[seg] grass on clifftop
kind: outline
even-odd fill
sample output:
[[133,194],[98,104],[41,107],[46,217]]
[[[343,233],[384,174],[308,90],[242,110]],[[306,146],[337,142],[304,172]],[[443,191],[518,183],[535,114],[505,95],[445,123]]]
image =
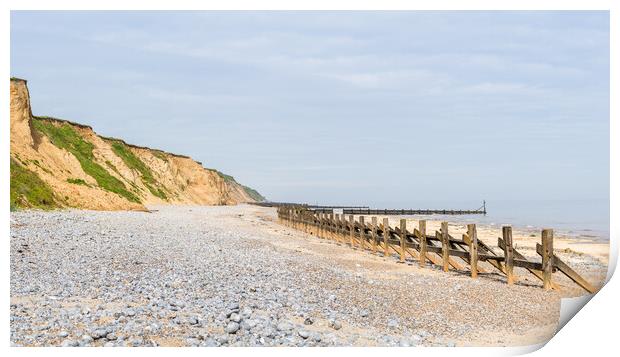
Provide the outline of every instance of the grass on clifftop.
[[258,202],[260,202],[265,201],[265,197],[264,197],[257,191],[249,187],[242,185],[241,186],[248,195],[254,200]]
[[111,146],[115,154],[120,157],[129,168],[137,170],[142,175],[142,180],[145,185],[153,195],[167,201],[167,196],[155,179],[152,172],[148,166],[141,160],[123,143],[119,141],[114,141]]
[[53,193],[52,189],[34,172],[29,170],[21,165],[11,157],[10,164],[10,206],[11,212],[17,208],[29,208],[52,209],[60,206]]
[[134,194],[127,190],[126,186],[120,180],[113,176],[104,168],[95,162],[93,153],[94,145],[84,139],[68,124],[55,125],[49,121],[34,119],[33,124],[34,128],[41,133],[47,136],[54,145],[70,152],[76,157],[85,173],[94,178],[99,186],[104,189],[117,194],[132,202],[140,203],[140,199]]
[[233,183],[239,185],[246,193],[249,196],[254,200],[259,202],[264,201],[265,201],[265,197],[264,197],[257,191],[249,187],[239,184],[234,178],[234,177],[223,173],[217,170],[213,169],[210,169],[216,172],[225,182],[233,184]]

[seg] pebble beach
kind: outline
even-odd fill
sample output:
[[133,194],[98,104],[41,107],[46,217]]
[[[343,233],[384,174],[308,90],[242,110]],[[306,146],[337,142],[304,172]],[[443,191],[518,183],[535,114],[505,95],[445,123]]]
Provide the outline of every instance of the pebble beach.
[[426,346],[505,346],[528,345],[547,341],[554,333],[558,323],[561,292],[548,292],[533,284],[508,285],[493,276],[472,279],[462,272],[443,273],[438,267],[421,268],[415,263],[400,264],[381,255],[353,249],[288,228],[277,222],[275,209],[244,205],[232,206],[172,206],[152,207],[152,212],[63,210],[11,212],[11,291],[10,321],[11,343],[15,346]]

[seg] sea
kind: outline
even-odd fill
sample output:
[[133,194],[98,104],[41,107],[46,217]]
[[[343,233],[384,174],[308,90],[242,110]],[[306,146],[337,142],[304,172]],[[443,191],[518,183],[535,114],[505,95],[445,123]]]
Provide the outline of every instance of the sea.
[[[463,215],[432,215],[422,217],[431,220],[444,220],[456,223],[473,223],[500,227],[504,225],[510,225],[516,229],[535,229],[552,228],[556,232],[571,236],[601,240],[609,240],[610,232],[609,200],[587,199],[587,200],[486,200],[486,206],[487,214]],[[379,209],[435,209],[474,210],[482,206],[483,201],[453,201],[435,202],[376,202],[361,205]]]

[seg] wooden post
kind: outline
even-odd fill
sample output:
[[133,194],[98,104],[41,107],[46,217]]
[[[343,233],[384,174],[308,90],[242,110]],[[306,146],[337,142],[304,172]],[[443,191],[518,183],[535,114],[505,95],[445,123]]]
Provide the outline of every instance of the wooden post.
[[320,232],[319,233],[320,222],[317,220],[320,220],[320,213],[309,213],[308,218],[310,233],[318,237]]
[[342,235],[344,234],[343,231],[343,227],[342,223],[344,218],[344,215],[343,214],[339,214],[338,216],[337,214],[337,239],[338,243],[344,242],[343,241]]
[[469,238],[470,265],[471,273],[471,278],[477,278],[478,270],[478,242],[476,224],[467,224],[467,234]]
[[292,227],[292,212],[290,208],[287,213],[288,227]]
[[426,231],[426,221],[424,220],[420,220],[419,223],[419,227],[418,231],[419,231],[420,250],[420,254],[419,259],[420,267],[425,267],[426,261],[427,250]]
[[371,220],[372,224],[372,233],[371,231],[372,237],[372,252],[375,253],[376,253],[377,243],[377,217],[375,217],[373,216]]
[[305,233],[309,233],[309,230],[307,212],[303,211],[302,210],[300,217],[301,219],[302,229]]
[[448,222],[442,222],[441,225],[441,235],[442,247],[443,269],[446,272],[450,271],[449,270],[449,239],[448,226]]
[[341,236],[342,244],[347,244],[347,240],[348,240],[347,236],[347,232],[346,228],[347,224],[345,215],[343,213],[341,216],[341,222],[342,234]]
[[406,240],[406,219],[401,219],[400,222],[400,263],[404,263],[405,261],[405,252],[406,244],[405,246]]
[[350,230],[349,233],[350,243],[351,247],[354,247],[354,242],[355,226],[354,228],[355,222],[354,217],[353,215],[349,215]]
[[364,216],[360,216],[359,218],[360,228],[360,247],[363,251],[365,248],[365,218]]
[[339,243],[340,241],[340,214],[335,214],[334,217],[335,215],[334,225],[335,223],[334,232],[334,240]]
[[384,257],[388,257],[388,242],[390,229],[389,226],[389,219],[387,218],[383,218],[383,229],[384,249]]
[[507,278],[507,284],[514,284],[514,262],[513,264],[514,258],[513,246],[512,235],[512,228],[509,226],[503,226],[502,231],[503,238],[505,245],[504,253],[505,259],[505,266]]
[[334,214],[332,213],[329,214],[328,229],[327,238],[329,239],[333,239],[333,228]]
[[543,284],[543,288],[550,291],[551,287],[553,267],[553,229],[543,229],[542,234],[542,249],[543,247],[542,256]]
[[346,223],[346,218],[344,214],[341,214],[341,242],[346,245],[347,238]]

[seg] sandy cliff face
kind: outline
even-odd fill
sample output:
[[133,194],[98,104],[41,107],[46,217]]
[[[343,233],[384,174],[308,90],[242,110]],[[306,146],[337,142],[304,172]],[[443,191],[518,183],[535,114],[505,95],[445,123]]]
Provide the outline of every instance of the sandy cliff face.
[[[90,127],[58,119],[32,116],[28,89],[25,80],[11,79],[11,102],[10,115],[11,137],[11,156],[12,162],[37,175],[53,190],[57,205],[100,210],[144,209],[145,204],[182,204],[227,205],[254,201],[249,190],[229,177],[212,170],[203,168],[201,164],[188,157],[168,153],[158,150],[130,145],[121,140],[98,136]],[[22,206],[28,206],[28,195],[25,191],[17,203]],[[37,192],[37,187],[31,187],[29,192]]]
[[10,91],[10,116],[11,120],[10,125],[10,132],[11,150],[14,147],[34,147],[33,135],[30,124],[30,118],[32,117],[30,103],[29,93],[25,81],[11,80]]

